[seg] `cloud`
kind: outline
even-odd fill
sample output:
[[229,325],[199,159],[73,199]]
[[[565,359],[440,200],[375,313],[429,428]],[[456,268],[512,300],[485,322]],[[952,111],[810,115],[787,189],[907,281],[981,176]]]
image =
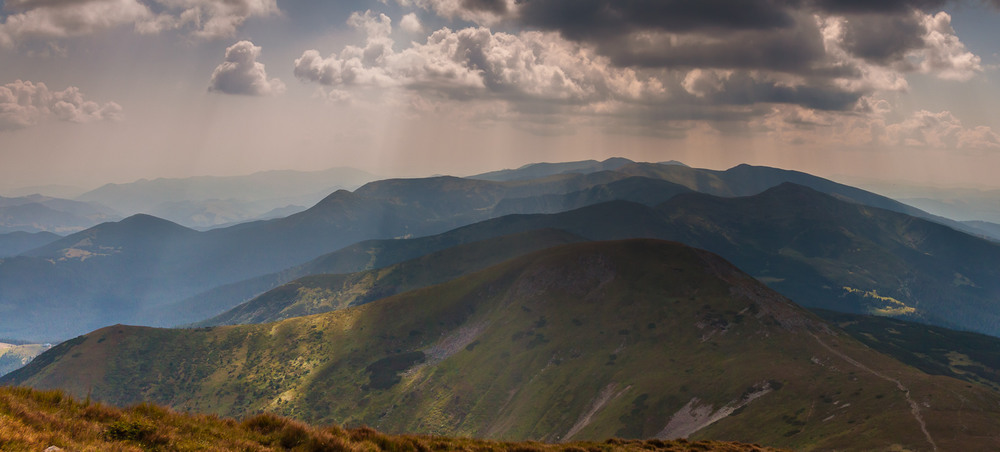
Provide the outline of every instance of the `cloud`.
[[921,17],[921,23],[925,27],[924,42],[924,47],[913,52],[912,56],[918,60],[918,67],[921,72],[935,75],[940,78],[961,81],[970,79],[983,70],[980,57],[971,53],[959,39],[951,25],[951,17],[946,13],[940,12],[933,15],[926,14]]
[[936,113],[925,110],[921,110],[913,113],[910,117],[899,123],[887,125],[885,129],[885,140],[890,144],[899,146],[956,149],[1000,149],[1000,136],[993,132],[991,128],[984,126],[969,128],[964,126],[961,121],[948,111],[943,111]]
[[23,0],[15,4],[5,3],[6,7],[19,12],[9,15],[0,26],[0,44],[10,46],[25,39],[40,38],[66,38],[86,35],[130,24],[140,24],[153,19],[154,15],[147,6],[135,0],[105,0],[28,2]]
[[170,30],[189,30],[193,36],[208,39],[230,37],[249,17],[262,17],[278,13],[277,0],[17,0],[5,2],[4,8],[12,12],[0,25],[0,45],[9,47],[30,39],[60,39],[83,36],[130,25],[135,32],[143,34],[154,34]]
[[275,0],[154,0],[159,4],[164,6],[177,15],[177,25],[182,26],[190,24],[195,28],[193,35],[209,39],[221,38],[233,36],[238,28],[250,17],[264,17],[279,13],[279,9]]
[[405,15],[404,15],[400,22],[400,27],[405,31],[409,33],[414,34],[419,33],[423,31],[423,27],[415,13],[410,13]]
[[255,46],[252,42],[243,40],[227,48],[225,55],[225,61],[215,68],[211,78],[209,90],[228,94],[249,95],[259,96],[280,94],[286,89],[285,84],[277,78],[268,79],[265,69],[265,65],[257,61],[261,53],[261,47]]
[[432,33],[424,43],[415,43],[397,53],[390,38],[391,22],[387,16],[369,12],[353,15],[349,22],[355,28],[365,31],[367,37],[365,47],[347,46],[340,53],[323,58],[317,50],[307,50],[295,63],[295,75],[301,79],[331,86],[395,86],[424,91],[432,91],[454,98],[501,98],[513,101],[558,101],[570,103],[584,103],[614,99],[638,99],[662,94],[662,86],[654,79],[641,79],[634,70],[615,68],[606,60],[579,46],[550,33],[526,32],[515,34],[494,32],[482,27],[468,28],[456,31],[445,28]]
[[768,114],[751,122],[751,127],[786,143],[800,144],[814,142],[850,146],[905,148],[921,148],[947,150],[1000,150],[1000,136],[987,126],[967,126],[949,111],[932,112],[925,110],[916,111],[897,122],[888,121],[887,115],[893,109],[887,101],[867,98],[852,115],[835,114],[808,109],[797,106],[777,106]]
[[18,129],[33,126],[50,119],[80,123],[102,120],[121,120],[122,107],[116,103],[110,102],[102,104],[85,100],[78,88],[69,87],[61,91],[50,91],[44,83],[33,83],[29,81],[15,80],[17,81],[0,86],[0,131]]

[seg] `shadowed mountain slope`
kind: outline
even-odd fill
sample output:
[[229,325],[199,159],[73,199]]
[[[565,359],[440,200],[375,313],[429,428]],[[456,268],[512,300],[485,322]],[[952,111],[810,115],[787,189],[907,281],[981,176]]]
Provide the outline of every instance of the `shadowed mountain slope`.
[[29,232],[19,231],[15,232],[0,234],[0,258],[15,256],[22,253],[58,240],[61,236],[48,232],[29,233]]

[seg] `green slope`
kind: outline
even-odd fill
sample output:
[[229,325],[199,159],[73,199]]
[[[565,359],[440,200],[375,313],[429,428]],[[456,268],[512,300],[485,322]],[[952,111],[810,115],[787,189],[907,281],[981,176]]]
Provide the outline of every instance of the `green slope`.
[[685,436],[755,442],[796,449],[883,450],[895,447],[913,450],[958,450],[1000,448],[1000,394],[950,378],[930,376],[877,353],[844,335],[712,254],[669,242],[635,240],[567,245],[528,255],[440,285],[416,290],[353,308],[271,324],[176,330],[113,326],[62,344],[2,381],[44,388],[57,387],[120,404],[149,399],[181,409],[232,415],[268,410],[313,422],[367,424],[389,431],[555,441],[619,436],[635,438]]
[[558,230],[544,229],[499,237],[457,246],[384,268],[349,274],[323,274],[304,277],[274,289],[219,315],[194,325],[203,326],[262,323],[271,322],[293,317],[315,314],[362,304],[402,292],[444,282],[524,254],[557,245],[583,241],[577,236]]
[[982,384],[1000,391],[1000,338],[966,331],[958,331],[885,317],[849,314],[817,309],[818,315],[841,328],[863,343],[876,350],[930,374],[948,376]]

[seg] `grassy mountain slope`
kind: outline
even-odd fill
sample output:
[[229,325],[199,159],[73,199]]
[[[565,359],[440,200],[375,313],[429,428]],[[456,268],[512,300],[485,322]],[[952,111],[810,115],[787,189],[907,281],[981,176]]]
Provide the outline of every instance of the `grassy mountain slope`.
[[798,449],[870,450],[897,447],[913,450],[991,448],[1000,446],[1000,395],[985,388],[948,378],[927,375],[864,347],[712,254],[668,242],[637,240],[566,245],[525,256],[443,284],[413,291],[354,308],[270,324],[177,331],[114,325],[58,346],[2,381],[65,389],[115,403],[151,400],[182,409],[230,415],[270,410],[312,422],[364,423],[386,430],[512,439],[527,438],[555,441],[615,436],[717,438],[757,442]]
[[896,319],[877,316],[849,314],[817,309],[816,314],[841,328],[870,347],[930,374],[948,376],[982,384],[1000,390],[1000,338],[971,332],[953,330]]
[[582,442],[555,445],[535,443],[517,443],[455,438],[410,435],[402,436],[387,435],[367,427],[345,429],[335,425],[319,428],[270,414],[255,415],[238,421],[210,416],[177,413],[151,404],[143,404],[121,409],[87,401],[81,403],[58,391],[36,391],[25,388],[0,388],[0,449],[7,451],[39,451],[54,446],[62,450],[85,451],[130,451],[153,450],[186,451],[328,451],[356,452],[386,450],[407,451],[452,450],[494,452],[515,450],[539,452],[579,451],[608,452],[649,451],[679,452],[686,451],[749,452],[768,452],[776,449],[741,443],[669,441],[627,441],[612,439],[602,443]]
[[441,283],[527,253],[562,244],[584,241],[580,238],[560,230],[536,230],[457,246],[384,268],[349,274],[322,274],[304,277],[269,291],[247,302],[197,325],[202,326],[263,323],[325,312],[362,304],[410,290]]

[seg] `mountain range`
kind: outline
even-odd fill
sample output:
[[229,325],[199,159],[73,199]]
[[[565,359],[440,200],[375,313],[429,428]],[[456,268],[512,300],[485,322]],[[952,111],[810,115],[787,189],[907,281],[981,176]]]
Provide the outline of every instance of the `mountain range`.
[[[942,248],[957,244],[962,251],[991,263],[997,247],[946,227],[913,218],[914,209],[880,196],[803,173],[743,165],[724,172],[693,169],[679,165],[624,163],[615,171],[558,174],[537,179],[516,179],[502,182],[448,177],[385,180],[369,183],[353,192],[339,189],[309,209],[287,217],[198,232],[155,217],[138,215],[119,222],[103,224],[0,262],[0,308],[11,314],[0,320],[0,335],[45,341],[69,337],[110,323],[125,322],[164,326],[197,321],[219,313],[267,289],[313,272],[292,269],[324,254],[367,239],[392,239],[427,236],[511,213],[550,212],[593,204],[595,208],[548,220],[514,216],[478,229],[479,239],[548,227],[560,229],[591,239],[654,237],[677,240],[719,253],[805,305],[860,312],[883,309],[900,302],[898,314],[951,327],[969,328],[993,334],[989,319],[965,308],[990,306],[997,294],[991,271]],[[754,207],[752,198],[733,198],[732,203],[692,191],[739,197],[784,181],[801,182],[833,196],[793,195]],[[178,302],[208,291],[229,293],[224,299],[208,300],[199,318],[173,308]],[[827,240],[861,244],[871,255],[825,255],[816,241]],[[756,223],[753,230],[745,229],[741,219],[727,218],[726,210],[738,209]],[[773,234],[765,210],[776,218],[788,218],[783,234]],[[854,213],[844,218],[832,217],[809,203]],[[718,232],[745,235],[748,246],[733,244]],[[781,249],[780,239],[796,237],[790,244],[801,256],[790,255]],[[920,234],[926,235],[940,255],[927,256]],[[688,209],[694,213],[665,218],[670,209]],[[850,220],[841,226],[852,233],[843,237],[831,225]],[[919,230],[900,240],[900,233],[911,225]],[[809,220],[792,221],[800,212],[812,212]],[[321,273],[359,271],[365,267],[340,270],[323,269]],[[954,313],[940,307],[958,299]],[[907,214],[899,215],[867,207],[872,205]],[[438,248],[410,255],[392,263],[442,249]],[[922,291],[910,294],[907,284],[918,285]],[[594,204],[619,199],[603,208]],[[638,202],[624,207],[621,200]],[[867,271],[878,278],[863,278]],[[813,228],[804,236],[801,228]],[[940,273],[946,267],[957,271]]]
[[[453,244],[479,239],[480,254],[468,248],[455,253],[471,262],[505,254],[494,249],[515,250],[508,246],[492,246],[486,238],[550,227],[589,240],[652,237],[674,240],[716,252],[804,306],[845,312],[879,314],[999,335],[996,302],[1000,297],[1000,246],[937,224],[889,211],[846,202],[794,184],[784,184],[752,197],[723,198],[697,193],[686,193],[654,207],[621,201],[600,204],[568,212],[549,215],[515,215],[478,223],[436,237],[404,241],[372,242],[318,259],[312,263],[269,278],[271,284],[301,276],[323,273],[350,273],[399,261],[395,259],[378,260],[384,251],[403,248],[431,253],[444,243]],[[246,316],[246,310],[257,311],[261,303],[270,304],[277,299],[299,305],[298,293],[309,293],[313,309],[342,307],[343,294],[349,294],[350,303],[378,298],[366,293],[381,275],[394,274],[396,266],[382,270],[352,275],[312,276],[277,288],[217,318],[215,322],[232,323],[274,321],[282,317]],[[248,284],[243,292],[230,285],[229,294],[209,293],[185,304],[221,307],[239,302],[232,294],[245,295],[261,285]],[[408,263],[409,267],[463,267],[447,262],[435,265]],[[363,281],[365,290],[344,281]],[[448,252],[439,252],[429,257],[448,256]],[[343,285],[334,293],[330,285]],[[477,268],[466,263],[463,268]]]
[[153,401],[179,409],[233,416],[265,410],[319,423],[367,424],[386,431],[550,441],[608,438],[723,438],[802,450],[968,450],[1000,447],[1000,394],[980,385],[924,373],[871,349],[773,291],[718,256],[672,242],[631,240],[568,244],[534,252],[449,281],[345,309],[273,323],[180,330],[113,325],[63,343],[0,381],[42,388],[56,387],[116,404]]
[[0,234],[12,232],[27,232],[31,233],[44,232],[63,234],[80,231],[106,221],[115,221],[121,219],[120,215],[112,209],[99,204],[60,199],[35,194],[27,196],[10,198],[0,196]]
[[314,204],[333,191],[340,189],[354,189],[377,178],[366,171],[345,167],[316,171],[300,171],[284,170],[266,171],[243,176],[205,176],[182,178],[143,179],[126,184],[108,184],[80,195],[76,200],[106,205],[127,215],[142,213],[160,217],[192,228],[205,229],[254,220],[276,218],[300,211]]

